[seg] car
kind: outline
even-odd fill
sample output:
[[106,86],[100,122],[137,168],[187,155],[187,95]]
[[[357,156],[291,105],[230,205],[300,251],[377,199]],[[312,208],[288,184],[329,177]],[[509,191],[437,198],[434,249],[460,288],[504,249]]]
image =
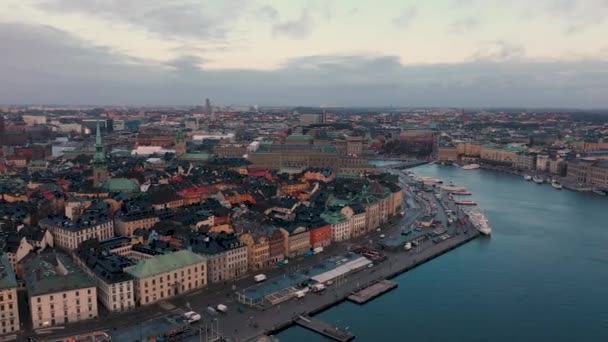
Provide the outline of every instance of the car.
[[381,233],[380,238],[385,238],[385,236],[386,235],[382,234]]
[[379,228],[375,231],[380,232],[382,230]]

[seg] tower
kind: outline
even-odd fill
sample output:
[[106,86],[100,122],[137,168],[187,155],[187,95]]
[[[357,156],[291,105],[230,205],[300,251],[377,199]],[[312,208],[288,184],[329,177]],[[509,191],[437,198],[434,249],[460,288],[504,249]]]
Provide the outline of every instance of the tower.
[[174,147],[176,156],[180,156],[186,153],[186,143],[184,139],[183,133],[181,127],[177,132]]
[[210,100],[207,98],[205,102],[205,111],[206,113],[209,117],[212,122],[215,122],[216,118],[215,119],[215,114],[213,113],[213,109],[211,105]]
[[93,172],[93,183],[94,187],[98,187],[109,177],[103,145],[100,130],[100,126],[99,121],[97,121],[96,132],[96,138],[94,159]]

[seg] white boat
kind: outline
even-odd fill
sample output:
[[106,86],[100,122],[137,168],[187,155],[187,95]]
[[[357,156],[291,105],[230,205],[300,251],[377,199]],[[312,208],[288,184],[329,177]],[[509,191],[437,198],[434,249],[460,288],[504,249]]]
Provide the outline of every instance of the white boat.
[[542,177],[538,176],[533,176],[532,180],[536,183],[538,184],[542,184],[544,183],[544,179]]
[[528,175],[524,175],[523,177],[526,181],[530,181],[532,180],[532,176]]
[[480,167],[480,165],[478,164],[470,164],[462,166],[463,171],[464,170],[468,170],[479,169]]
[[488,220],[485,215],[481,212],[476,210],[474,210],[467,213],[469,220],[474,227],[481,233],[485,235],[490,235],[492,230]]
[[599,195],[603,196],[607,196],[608,194],[606,191],[603,191],[598,189],[594,189],[593,192]]
[[556,189],[560,190],[564,187],[556,180],[552,180],[551,185]]

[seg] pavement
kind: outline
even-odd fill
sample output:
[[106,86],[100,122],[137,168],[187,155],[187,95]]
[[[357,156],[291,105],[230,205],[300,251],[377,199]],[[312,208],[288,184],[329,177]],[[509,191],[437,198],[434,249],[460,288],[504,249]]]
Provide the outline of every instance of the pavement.
[[[162,303],[138,308],[130,312],[112,314],[95,319],[69,325],[60,333],[42,336],[37,336],[38,340],[56,341],[59,337],[94,331],[106,330],[139,329],[140,322],[171,313],[181,313],[193,310],[204,316],[199,324],[192,327],[203,332],[202,337],[197,336],[181,341],[206,341],[211,333],[203,333],[212,326],[226,339],[232,341],[249,341],[256,337],[291,325],[298,316],[317,313],[346,299],[349,294],[365,287],[380,279],[390,278],[402,272],[414,267],[478,236],[478,232],[471,226],[453,227],[447,229],[452,238],[436,244],[429,239],[407,252],[403,250],[385,251],[388,260],[374,266],[336,280],[326,290],[319,293],[308,293],[305,298],[289,300],[269,309],[261,310],[250,308],[235,301],[234,291],[256,284],[253,279],[254,271],[235,281],[210,285],[205,288],[168,300],[169,305]],[[440,209],[439,201],[431,193],[423,194],[424,200],[418,200],[415,208],[407,208],[405,216],[384,227],[380,232],[375,231],[359,238],[327,247],[322,253],[293,260],[286,267],[276,267],[263,271],[270,278],[311,266],[331,256],[339,255],[351,250],[356,246],[368,246],[376,249],[381,234],[389,237],[399,235],[403,226],[409,227],[421,216],[432,210],[433,203]],[[205,308],[221,304],[228,306],[228,313],[209,314]],[[405,190],[404,205],[406,198],[415,194],[407,184],[411,180],[402,173],[401,183]],[[30,332],[20,335],[19,341],[26,341],[27,337],[36,336]],[[447,220],[442,210],[438,210],[437,217],[443,221]]]

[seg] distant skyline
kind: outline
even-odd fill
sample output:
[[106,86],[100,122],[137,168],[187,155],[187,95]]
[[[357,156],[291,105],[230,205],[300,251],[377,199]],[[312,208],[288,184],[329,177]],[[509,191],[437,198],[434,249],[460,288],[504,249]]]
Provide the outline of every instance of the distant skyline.
[[419,1],[310,0],[272,1],[226,0],[222,1],[164,0],[4,0],[0,12],[0,103],[28,103],[134,105],[198,105],[210,98],[213,103],[234,104],[335,106],[540,107],[608,108],[608,0],[569,1],[565,0],[441,0]]

